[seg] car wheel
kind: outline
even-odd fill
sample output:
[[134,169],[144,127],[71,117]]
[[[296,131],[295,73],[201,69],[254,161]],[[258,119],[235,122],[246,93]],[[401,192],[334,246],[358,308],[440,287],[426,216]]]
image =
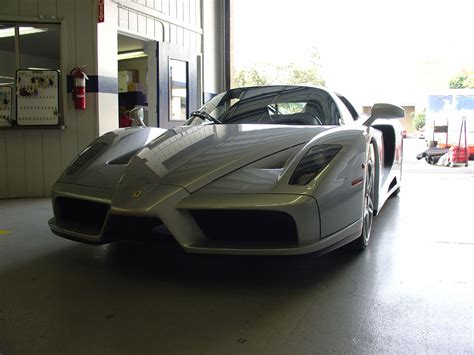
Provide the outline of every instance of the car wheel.
[[374,211],[374,195],[375,179],[374,148],[372,144],[371,144],[369,149],[369,153],[367,163],[365,180],[364,195],[363,223],[362,231],[360,237],[354,241],[354,246],[359,250],[364,250],[368,246],[370,239],[373,221]]

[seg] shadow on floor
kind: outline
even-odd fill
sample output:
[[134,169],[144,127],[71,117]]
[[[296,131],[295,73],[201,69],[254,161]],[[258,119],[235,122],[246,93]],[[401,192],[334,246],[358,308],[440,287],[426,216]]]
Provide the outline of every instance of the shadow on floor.
[[214,255],[197,255],[185,253],[174,240],[167,236],[160,236],[160,241],[134,242],[119,242],[104,246],[98,247],[92,260],[87,253],[83,253],[83,248],[92,248],[88,246],[78,246],[62,249],[61,254],[62,259],[74,260],[87,265],[87,271],[94,272],[94,268],[104,269],[114,274],[119,273],[123,276],[147,281],[160,280],[171,281],[176,284],[183,283],[188,286],[192,284],[203,285],[229,284],[233,286],[252,287],[259,287],[263,280],[266,285],[271,284],[275,286],[297,283],[301,286],[314,284],[325,278],[330,278],[332,273],[338,272],[357,261],[358,253],[348,248],[343,248],[328,254],[319,256],[315,254],[291,256],[236,256]]

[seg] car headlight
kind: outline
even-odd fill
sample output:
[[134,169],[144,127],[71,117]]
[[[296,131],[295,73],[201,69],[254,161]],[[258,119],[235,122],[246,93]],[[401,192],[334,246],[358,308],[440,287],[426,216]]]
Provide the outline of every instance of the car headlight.
[[302,186],[307,184],[317,176],[324,168],[336,155],[342,147],[341,145],[321,145],[310,148],[303,158],[301,160],[295,170],[289,182],[290,185],[295,185]]
[[141,146],[137,148],[130,151],[126,153],[107,162],[107,164],[116,165],[125,165],[129,164],[133,157],[139,153],[143,148],[143,146]]
[[67,176],[73,175],[86,165],[92,160],[105,150],[108,146],[108,144],[101,142],[95,142],[90,145],[82,151],[79,155],[68,167],[65,172]]

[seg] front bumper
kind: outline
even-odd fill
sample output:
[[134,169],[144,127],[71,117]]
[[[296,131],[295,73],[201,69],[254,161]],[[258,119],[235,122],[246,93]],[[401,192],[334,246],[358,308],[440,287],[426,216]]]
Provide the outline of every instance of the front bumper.
[[[121,239],[137,239],[148,228],[164,224],[184,250],[191,253],[223,254],[286,255],[309,253],[329,248],[347,238],[360,236],[361,220],[328,237],[320,240],[320,225],[318,205],[313,197],[303,195],[274,193],[224,194],[214,194],[198,192],[191,195],[182,187],[167,185],[157,185],[142,195],[138,194],[116,196],[112,191],[77,185],[56,183],[53,193],[53,205],[55,216],[48,222],[52,231],[62,237],[90,244],[102,244]],[[100,222],[98,218],[87,219],[88,213],[93,210],[87,204],[105,206],[105,212]],[[64,214],[61,209],[72,206],[82,207]],[[75,221],[71,221],[75,215],[86,216]],[[72,203],[64,204],[65,199]]]

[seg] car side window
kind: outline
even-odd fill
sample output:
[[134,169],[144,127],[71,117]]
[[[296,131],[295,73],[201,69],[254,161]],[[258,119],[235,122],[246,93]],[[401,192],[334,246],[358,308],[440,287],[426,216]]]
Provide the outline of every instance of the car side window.
[[342,105],[340,106],[344,107],[342,108],[348,111],[350,117],[355,121],[359,119],[359,116],[357,112],[350,102],[343,96],[338,94],[337,93],[337,97],[342,103]]
[[330,113],[330,122],[325,123],[327,124],[334,125],[339,125],[344,124],[344,123],[341,118],[341,114],[335,101],[331,98],[329,98],[328,101],[328,105]]
[[340,98],[341,97],[336,97],[335,99],[337,103],[338,108],[340,112],[340,118],[339,116],[340,124],[348,124],[352,122],[356,119],[351,113],[346,105]]

